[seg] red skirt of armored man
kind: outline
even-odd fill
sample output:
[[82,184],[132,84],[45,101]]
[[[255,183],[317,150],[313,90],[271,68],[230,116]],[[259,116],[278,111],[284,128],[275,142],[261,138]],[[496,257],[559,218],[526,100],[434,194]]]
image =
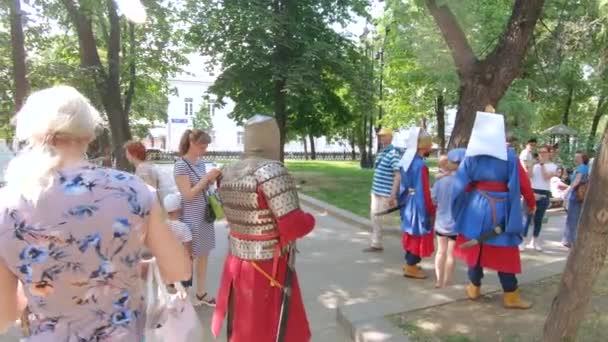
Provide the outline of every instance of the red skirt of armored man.
[[460,248],[461,245],[469,240],[462,235],[458,235],[454,251],[454,256],[462,260],[470,267],[475,267],[479,263],[481,267],[491,269],[500,272],[517,274],[521,273],[521,267],[520,252],[518,248],[511,246],[507,247],[488,245],[487,244],[477,245],[467,248]]
[[[222,328],[222,324],[227,313],[231,295],[233,300],[232,323],[232,334],[229,342],[275,342],[278,330],[279,317],[282,301],[282,290],[277,287],[272,287],[269,280],[249,262],[229,255],[225,262],[215,311],[212,320],[212,332],[217,338]],[[285,338],[286,342],[310,342],[311,335],[296,273],[292,279],[292,292],[289,307],[288,320]],[[278,261],[276,280],[282,285],[285,279],[287,263],[287,256],[281,256]],[[273,274],[273,260],[256,261],[257,265],[269,275]]]
[[421,235],[419,236],[415,235],[411,235],[407,233],[403,233],[402,241],[402,245],[405,251],[409,251],[409,252],[422,258],[431,256],[434,252],[434,235],[432,230],[429,234]]

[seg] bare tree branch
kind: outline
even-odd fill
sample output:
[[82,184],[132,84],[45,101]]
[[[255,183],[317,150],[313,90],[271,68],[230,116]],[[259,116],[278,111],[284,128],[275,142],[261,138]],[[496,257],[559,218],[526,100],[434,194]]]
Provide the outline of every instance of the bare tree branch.
[[465,35],[452,12],[447,5],[438,6],[435,0],[426,0],[426,5],[440,30],[450,50],[460,77],[470,74],[473,70],[476,63],[477,59]]
[[495,48],[484,60],[483,64],[491,64],[505,70],[519,74],[521,67],[521,62],[526,54],[533,31],[537,21],[542,11],[544,0],[516,0],[508,23],[506,29]]
[[104,82],[106,77],[97,49],[96,42],[92,27],[91,20],[82,13],[80,7],[72,0],[62,0],[76,29],[79,42],[81,65],[88,70],[93,70],[94,72],[96,84],[99,86],[104,86],[99,82]]

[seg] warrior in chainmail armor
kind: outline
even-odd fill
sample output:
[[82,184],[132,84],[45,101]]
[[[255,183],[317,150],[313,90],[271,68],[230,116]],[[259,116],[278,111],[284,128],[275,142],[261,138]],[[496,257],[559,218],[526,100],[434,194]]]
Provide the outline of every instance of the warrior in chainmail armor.
[[[257,115],[248,121],[244,131],[245,158],[224,168],[219,190],[229,228],[230,251],[225,262],[216,308],[212,322],[212,331],[217,337],[226,314],[229,342],[252,341],[267,342],[276,341],[288,258],[286,251],[296,239],[303,237],[313,229],[315,221],[313,216],[301,210],[294,180],[279,160],[280,150],[280,136],[276,121],[270,117]],[[296,274],[291,282],[290,301],[288,308],[285,341],[294,342],[306,342],[310,340],[310,332]]]

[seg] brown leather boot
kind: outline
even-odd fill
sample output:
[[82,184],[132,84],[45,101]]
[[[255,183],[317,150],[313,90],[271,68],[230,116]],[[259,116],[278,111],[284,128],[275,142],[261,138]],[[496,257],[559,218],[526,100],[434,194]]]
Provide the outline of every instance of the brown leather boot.
[[406,265],[403,270],[403,273],[405,277],[417,279],[426,279],[427,277],[426,273],[421,269],[423,268],[416,266],[418,265]]
[[474,300],[478,299],[481,295],[481,290],[480,292],[481,287],[479,286],[475,286],[474,284],[470,283],[466,286],[466,289],[467,295],[469,299]]
[[530,309],[533,304],[522,299],[520,294],[519,289],[512,292],[505,292],[503,296],[503,303],[505,308],[510,309]]

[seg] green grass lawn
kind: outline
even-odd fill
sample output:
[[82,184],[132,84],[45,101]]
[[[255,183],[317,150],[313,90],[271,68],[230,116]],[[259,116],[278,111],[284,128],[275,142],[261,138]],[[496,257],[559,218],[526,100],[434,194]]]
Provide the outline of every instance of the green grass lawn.
[[344,209],[364,217],[369,216],[370,196],[370,192],[373,174],[373,171],[368,169],[361,169],[358,162],[300,161],[288,161],[285,163],[296,179],[300,191],[306,194]]
[[[373,170],[367,169],[360,169],[358,161],[288,161],[285,163],[294,176],[301,192],[349,211],[363,217],[369,217],[370,199],[370,193],[373,174]],[[427,163],[431,169],[431,174],[436,166],[436,160],[430,158]]]

